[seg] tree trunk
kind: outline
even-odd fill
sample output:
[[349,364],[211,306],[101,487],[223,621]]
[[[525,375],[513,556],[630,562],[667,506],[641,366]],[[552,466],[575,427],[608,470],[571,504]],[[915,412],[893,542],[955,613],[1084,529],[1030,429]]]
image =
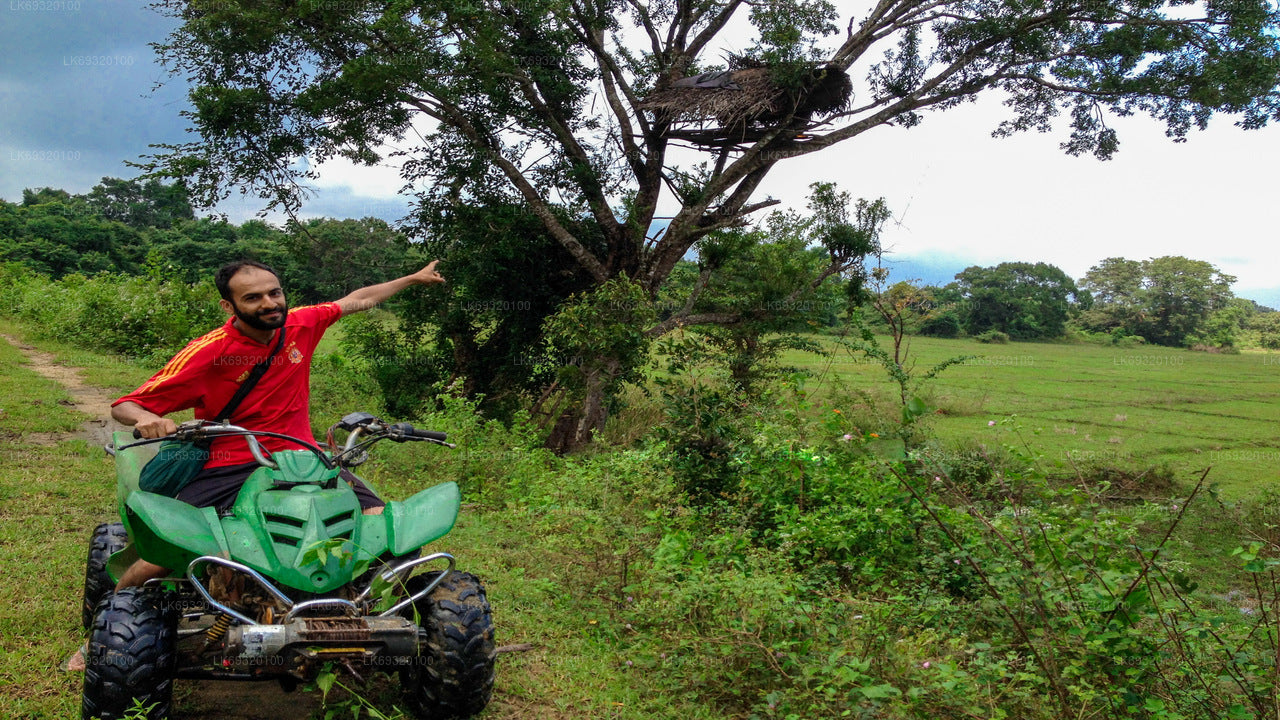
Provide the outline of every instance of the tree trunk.
[[617,359],[609,358],[599,363],[593,363],[585,378],[583,389],[571,399],[569,404],[556,420],[552,431],[545,442],[545,446],[558,454],[564,454],[578,450],[591,442],[595,432],[602,430],[608,418],[608,399],[615,388],[616,380],[621,373],[621,364]]

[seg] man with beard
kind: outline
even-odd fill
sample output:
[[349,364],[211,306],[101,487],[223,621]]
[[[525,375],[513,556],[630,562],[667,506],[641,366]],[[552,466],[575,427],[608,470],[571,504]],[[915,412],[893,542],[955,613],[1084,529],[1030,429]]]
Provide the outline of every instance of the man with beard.
[[[164,415],[193,407],[196,419],[221,420],[212,416],[222,411],[256,364],[271,358],[266,372],[234,411],[230,422],[249,429],[282,433],[314,442],[309,422],[309,372],[313,353],[326,329],[340,317],[376,306],[407,286],[444,283],[433,262],[412,275],[360,289],[335,302],[290,309],[275,271],[259,262],[239,261],[220,268],[215,277],[221,306],[230,316],[225,325],[191,342],[146,383],[113,403],[112,416],[122,424],[134,426],[144,438],[156,438],[176,431],[176,423]],[[217,438],[210,447],[210,457],[201,472],[175,496],[197,507],[229,508],[245,480],[258,467],[242,437]],[[140,559],[124,572],[116,589],[138,585],[152,578],[165,576],[168,570]],[[343,470],[343,477],[353,485],[365,514],[381,514],[385,504],[353,475]],[[294,444],[274,438],[259,439],[268,451],[296,448]],[[285,334],[283,344],[273,356],[281,328]]]

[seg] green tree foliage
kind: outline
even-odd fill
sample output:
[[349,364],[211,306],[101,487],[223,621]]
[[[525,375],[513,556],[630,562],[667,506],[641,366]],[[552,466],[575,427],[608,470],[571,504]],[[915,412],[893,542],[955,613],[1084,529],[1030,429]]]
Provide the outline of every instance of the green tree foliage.
[[[928,110],[945,110],[984,92],[1002,93],[1013,113],[997,131],[1047,130],[1057,113],[1069,111],[1072,133],[1064,149],[1109,157],[1119,145],[1103,114],[1145,112],[1164,122],[1170,135],[1179,139],[1217,112],[1235,113],[1244,127],[1261,127],[1278,112],[1276,16],[1264,0],[1212,3],[1191,19],[1175,4],[1115,0],[1046,3],[891,0],[868,11],[820,0],[649,4],[618,0],[533,0],[526,2],[211,2],[167,0],[158,4],[181,23],[159,50],[170,71],[191,81],[193,142],[172,146],[151,167],[158,174],[186,178],[198,204],[209,205],[242,188],[273,206],[297,207],[314,163],[339,155],[368,165],[383,160],[385,143],[422,131],[422,142],[405,153],[404,177],[426,203],[456,204],[497,197],[526,206],[595,287],[625,275],[656,299],[679,262],[700,240],[776,202],[753,200],[756,189],[778,163],[816,152],[885,125],[915,125]],[[724,31],[743,15],[753,32],[740,46],[747,61],[766,66],[784,101],[782,111],[751,115],[737,127],[705,131],[716,119],[655,111],[644,100],[682,78],[716,68]],[[867,80],[850,112],[804,110],[816,82],[847,72]],[[674,141],[702,138],[705,155],[668,153]],[[825,273],[842,272],[859,259],[836,250]],[[687,317],[665,319],[659,329],[710,322],[690,309]],[[651,234],[660,204],[675,209],[660,233]]]
[[55,278],[74,273],[85,275],[107,272],[137,275],[148,269],[178,282],[196,283],[210,278],[217,268],[230,261],[246,258],[265,262],[278,270],[294,304],[330,301],[360,287],[381,282],[402,274],[410,248],[405,236],[376,218],[337,220],[324,218],[291,224],[285,231],[256,219],[238,226],[220,218],[195,218],[183,184],[106,177],[86,195],[74,195],[56,188],[25,189],[20,205],[0,201],[0,261],[18,262],[36,272]]
[[[409,249],[407,239],[382,220],[370,217],[358,220],[321,218],[288,225],[280,243],[287,252],[287,267],[296,277],[292,287],[314,300],[332,300],[343,296],[359,288],[391,280],[404,274],[406,259]],[[240,237],[240,244],[248,253],[269,254],[274,250],[268,242],[256,248],[249,237]]]
[[[416,252],[424,257],[441,258],[440,269],[448,281],[444,292],[426,292],[400,305],[400,322],[362,323],[356,348],[365,356],[377,359],[376,372],[385,395],[395,407],[418,408],[428,398],[422,389],[457,380],[466,396],[482,398],[479,408],[489,416],[508,419],[523,399],[554,382],[559,362],[573,360],[547,352],[542,324],[567,298],[591,289],[590,276],[576,268],[566,250],[548,235],[542,223],[525,205],[493,202],[425,205],[416,222],[434,229]],[[566,217],[562,221],[574,227],[574,219]]]
[[[1153,343],[1170,346],[1181,346],[1193,343],[1214,314],[1227,309],[1233,298],[1230,287],[1236,278],[1222,273],[1210,263],[1177,256],[1166,256],[1140,262],[1110,257],[1088,271],[1081,283],[1094,297],[1094,306],[1080,315],[1079,322],[1086,330],[1111,333],[1115,336],[1140,336]],[[1219,343],[1226,340],[1221,331],[1228,325],[1239,327],[1246,318],[1247,311],[1242,307],[1221,316],[1212,331]]]
[[1174,256],[1166,256],[1144,262],[1144,291],[1146,313],[1137,333],[1152,342],[1163,345],[1178,345],[1187,342],[1215,312],[1226,307],[1232,296],[1230,285],[1235,281],[1235,277],[1223,274],[1210,263]]
[[129,180],[106,177],[85,196],[85,202],[104,219],[119,222],[139,230],[151,227],[168,228],[178,221],[194,219],[194,212],[189,201],[186,188],[182,181],[166,184],[155,178],[144,181],[136,179]]
[[920,320],[916,333],[920,335],[947,338],[956,338],[964,332],[963,319],[963,297],[957,284],[953,282],[944,287],[928,285],[919,287],[919,292],[923,299],[921,308],[928,310]]
[[[823,351],[820,345],[803,334],[835,323],[848,302],[837,283],[814,282],[828,262],[829,251],[808,244],[822,221],[817,217],[774,211],[760,226],[716,232],[699,243],[697,262],[684,261],[676,268],[659,308],[667,318],[693,313],[738,318],[735,322],[692,326],[688,331],[669,334],[657,347],[664,368],[653,378],[661,393],[667,421],[655,431],[666,442],[679,488],[695,503],[717,502],[734,487],[738,474],[735,447],[745,441],[743,423],[755,401],[802,371],[779,362],[786,350]],[[874,234],[863,239],[876,244]]]
[[[759,226],[721,231],[704,238],[696,247],[698,260],[682,262],[662,296],[661,310],[665,318],[686,316],[691,313],[707,317],[718,315],[733,321],[693,326],[697,335],[714,349],[713,354],[722,358],[730,380],[743,394],[750,394],[755,387],[796,370],[778,365],[777,359],[786,349],[817,350],[817,345],[799,335],[834,325],[847,303],[838,284],[819,281],[823,269],[829,266],[829,250],[810,246],[812,235],[821,232],[821,217],[774,211]],[[843,280],[852,281],[859,273],[847,273]],[[874,235],[865,240],[878,248]]]
[[103,217],[82,197],[49,188],[25,190],[21,205],[13,205],[0,201],[0,218],[0,260],[19,262],[36,271],[56,278],[71,273],[93,273],[103,271],[138,272],[145,257],[145,241],[136,229]]
[[1191,338],[1192,344],[1221,349],[1234,350],[1241,333],[1246,329],[1255,312],[1256,303],[1245,299],[1233,297],[1213,312],[1198,329],[1195,336]]
[[1093,301],[1092,307],[1082,313],[1079,319],[1081,326],[1089,330],[1135,334],[1134,329],[1138,326],[1142,312],[1144,274],[1142,262],[1120,258],[1107,258],[1089,270],[1080,282],[1080,287],[1091,294]]
[[973,266],[956,275],[958,289],[964,299],[964,326],[967,332],[975,335],[992,330],[1005,333],[1011,338],[1021,340],[1048,339],[1063,336],[1072,302],[1081,298],[1076,285],[1060,268],[1044,263],[1012,262],[986,268]]
[[1247,322],[1247,328],[1251,331],[1256,332],[1258,337],[1258,344],[1262,347],[1268,349],[1280,349],[1280,313],[1272,312],[1255,314]]

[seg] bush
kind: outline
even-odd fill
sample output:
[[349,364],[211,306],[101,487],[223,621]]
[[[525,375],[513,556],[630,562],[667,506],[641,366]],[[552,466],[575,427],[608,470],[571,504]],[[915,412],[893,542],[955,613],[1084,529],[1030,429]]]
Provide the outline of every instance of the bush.
[[1242,518],[1245,529],[1249,534],[1262,540],[1273,548],[1280,548],[1280,485],[1272,484],[1262,488],[1252,499],[1242,503]]
[[974,339],[981,343],[992,344],[1007,344],[1010,340],[1010,336],[1004,332],[996,330],[989,330],[974,336]]
[[738,472],[734,462],[742,437],[736,417],[740,411],[738,398],[728,390],[672,383],[662,389],[663,407],[666,421],[655,428],[656,438],[665,443],[670,465],[676,479],[678,489],[696,506],[724,498],[735,491]]
[[963,328],[959,314],[954,310],[950,309],[928,316],[921,324],[917,331],[919,335],[943,338],[957,338],[962,334]]
[[11,269],[7,274],[15,280],[4,293],[7,311],[32,328],[39,337],[54,339],[101,352],[122,354],[153,366],[162,365],[192,339],[221,325],[226,317],[218,305],[218,294],[210,281],[191,285],[149,277],[134,277],[104,273],[90,277],[68,275],[57,281],[33,274],[13,273]]
[[412,417],[428,408],[432,399],[428,389],[441,386],[450,376],[447,364],[440,356],[430,327],[417,323],[400,323],[385,318],[384,313],[369,313],[344,320],[343,351],[358,361],[380,389],[382,406],[393,416]]

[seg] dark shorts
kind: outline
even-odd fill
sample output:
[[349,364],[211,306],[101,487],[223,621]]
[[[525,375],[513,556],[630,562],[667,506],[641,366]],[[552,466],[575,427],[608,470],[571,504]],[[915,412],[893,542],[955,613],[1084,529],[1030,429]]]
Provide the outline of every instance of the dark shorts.
[[[232,507],[243,484],[250,474],[261,467],[257,462],[239,465],[205,468],[187,485],[176,495],[176,499],[186,502],[196,507],[213,507],[219,510]],[[346,469],[341,469],[339,476],[350,484],[357,496],[362,509],[381,507],[385,505],[360,479]]]

